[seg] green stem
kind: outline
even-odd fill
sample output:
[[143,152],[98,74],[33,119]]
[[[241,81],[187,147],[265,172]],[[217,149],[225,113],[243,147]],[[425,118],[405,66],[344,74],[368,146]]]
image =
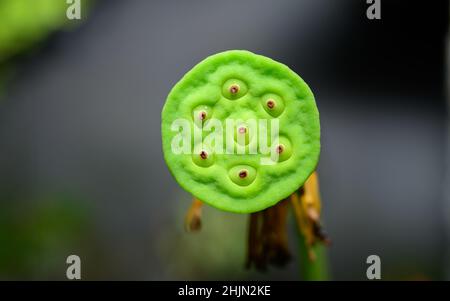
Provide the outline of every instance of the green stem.
[[322,281],[329,280],[329,273],[328,260],[327,255],[326,248],[323,244],[319,243],[312,247],[316,257],[315,261],[311,261],[308,256],[308,249],[305,242],[305,239],[301,232],[297,230],[298,231],[299,245],[299,256],[300,272],[303,280],[314,281]]

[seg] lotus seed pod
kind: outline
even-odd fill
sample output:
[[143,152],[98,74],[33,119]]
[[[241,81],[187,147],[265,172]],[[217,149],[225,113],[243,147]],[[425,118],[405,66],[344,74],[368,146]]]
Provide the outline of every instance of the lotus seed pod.
[[181,186],[199,200],[223,210],[241,213],[249,213],[259,211],[272,206],[285,199],[302,186],[317,166],[320,150],[320,130],[319,115],[313,94],[308,86],[299,76],[286,66],[266,57],[246,51],[234,50],[212,55],[201,62],[186,74],[173,88],[168,96],[162,112],[162,138],[164,158],[173,176]]

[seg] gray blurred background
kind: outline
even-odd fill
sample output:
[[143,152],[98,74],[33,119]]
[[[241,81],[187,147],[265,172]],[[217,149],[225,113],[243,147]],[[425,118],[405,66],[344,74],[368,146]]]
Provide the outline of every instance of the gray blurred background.
[[[178,186],[163,161],[160,132],[160,113],[169,90],[190,68],[207,56],[227,49],[247,49],[287,64],[309,84],[315,94],[321,116],[322,148],[319,170],[325,224],[333,243],[329,250],[332,278],[339,280],[366,279],[366,257],[373,254],[381,256],[383,279],[445,279],[446,259],[446,207],[444,203],[446,131],[445,49],[449,3],[434,4],[415,1],[382,1],[382,20],[367,21],[365,1],[304,0],[186,1],[98,0],[78,26],[52,33],[38,48],[12,59],[13,70],[0,99],[0,231],[0,279],[65,279],[66,257],[73,253],[82,257],[82,279],[157,280],[232,279],[299,279],[297,257],[284,269],[272,268],[265,273],[244,270],[247,216],[205,209],[202,233],[189,235],[183,231],[183,216],[192,198]],[[290,242],[294,255],[296,248],[295,224],[290,220]]]

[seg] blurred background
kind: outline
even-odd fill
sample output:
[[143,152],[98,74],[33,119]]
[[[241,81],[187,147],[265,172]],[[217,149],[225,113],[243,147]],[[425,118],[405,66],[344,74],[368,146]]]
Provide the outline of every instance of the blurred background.
[[[272,268],[264,273],[244,269],[248,216],[223,212],[210,207],[205,208],[202,231],[193,235],[183,232],[183,218],[192,198],[172,178],[163,160],[160,138],[160,112],[171,87],[193,66],[207,56],[227,49],[247,49],[287,64],[307,82],[314,92],[321,116],[322,150],[319,170],[325,225],[334,244],[328,249],[332,280],[366,280],[366,258],[373,254],[380,255],[383,279],[408,280],[450,280],[450,195],[448,167],[447,67],[448,1],[381,1],[381,20],[367,20],[365,0],[278,0],[212,1],[82,0],[82,20],[69,21],[66,17],[66,0],[0,0],[0,279],[65,279],[66,257],[74,253],[81,257],[83,280],[198,280],[243,279],[300,280],[297,255],[285,269]],[[297,245],[295,226],[292,216],[289,221],[291,250],[295,254]]]

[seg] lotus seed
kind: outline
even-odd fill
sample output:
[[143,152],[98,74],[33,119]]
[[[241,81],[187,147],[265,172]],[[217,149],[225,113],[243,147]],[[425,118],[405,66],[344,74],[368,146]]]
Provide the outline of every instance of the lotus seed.
[[233,85],[231,85],[229,89],[232,94],[235,94],[239,92],[239,87],[240,89],[239,85],[235,84]]
[[281,154],[282,153],[284,149],[283,145],[278,145],[276,150],[278,154]]

